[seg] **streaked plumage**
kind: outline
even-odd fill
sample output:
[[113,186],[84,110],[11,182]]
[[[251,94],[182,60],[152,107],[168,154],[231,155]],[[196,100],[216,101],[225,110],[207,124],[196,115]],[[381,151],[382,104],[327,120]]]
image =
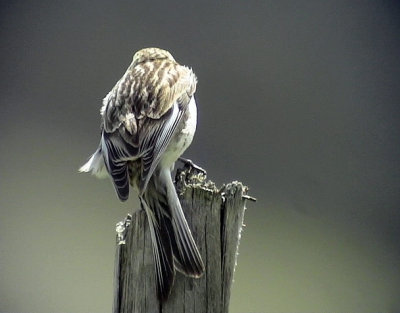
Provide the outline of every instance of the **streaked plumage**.
[[204,265],[185,218],[171,178],[171,173],[174,163],[191,143],[196,127],[196,107],[194,96],[197,80],[192,70],[177,63],[169,52],[156,48],[147,48],[137,52],[126,72],[104,99],[101,110],[102,124],[102,133],[99,147],[86,164],[79,169],[83,172],[90,172],[100,177],[107,173],[111,176],[116,191],[122,202],[129,198],[129,184],[138,192],[141,205],[147,214],[153,245],[154,258],[156,267],[157,293],[160,299],[165,300],[169,295],[175,274],[175,267],[187,275],[197,277],[203,273]]

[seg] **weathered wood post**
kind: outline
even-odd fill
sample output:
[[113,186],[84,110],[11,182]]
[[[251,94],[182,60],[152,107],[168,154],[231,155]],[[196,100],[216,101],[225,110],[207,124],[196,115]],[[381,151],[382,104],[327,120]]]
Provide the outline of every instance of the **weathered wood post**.
[[206,269],[202,277],[197,279],[186,277],[178,272],[169,299],[164,303],[159,303],[156,293],[154,268],[150,235],[145,212],[139,211],[117,224],[117,247],[115,263],[114,296],[113,313],[178,313],[182,312],[205,313],[227,313],[229,308],[230,293],[236,261],[245,208],[246,199],[255,200],[247,195],[247,188],[239,182],[233,182],[218,189],[213,182],[206,181],[204,175],[197,173],[192,173],[188,167],[177,171],[175,184],[188,223],[203,259]]

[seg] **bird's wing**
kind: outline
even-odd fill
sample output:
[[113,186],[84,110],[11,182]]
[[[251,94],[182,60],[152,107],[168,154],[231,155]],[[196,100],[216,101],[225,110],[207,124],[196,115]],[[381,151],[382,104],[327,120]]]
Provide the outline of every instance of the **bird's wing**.
[[128,199],[129,195],[129,178],[127,164],[127,160],[131,159],[137,155],[138,149],[125,141],[118,131],[110,133],[103,131],[101,139],[101,149],[103,154],[104,162],[108,172],[112,178],[114,186],[120,200],[124,201]]
[[154,172],[161,158],[181,120],[195,91],[197,81],[195,75],[189,68],[180,65],[174,62],[164,61],[160,61],[157,65],[155,70],[146,63],[140,66],[142,71],[153,71],[154,73],[147,78],[146,86],[146,92],[139,93],[146,96],[145,102],[139,100],[139,110],[137,114],[146,116],[139,133],[140,151],[142,162],[142,167],[141,180],[139,186],[139,191],[142,194],[146,188],[150,178]]
[[195,91],[197,79],[191,70],[178,64],[162,60],[158,62],[146,62],[129,69],[106,98],[101,113],[103,117],[103,128],[101,144],[106,167],[112,178],[120,200],[126,200],[129,195],[129,179],[127,161],[142,158],[142,169],[140,185],[140,194],[145,190],[149,180],[160,160],[162,155],[169,143],[187,108],[189,102]]
[[166,115],[166,116],[162,118],[162,123],[159,119],[155,124],[154,120],[150,121],[146,127],[143,141],[140,147],[140,151],[142,155],[142,168],[141,179],[139,187],[141,193],[145,190],[150,179],[171,139],[181,120],[186,110],[187,106],[179,107],[177,102]]

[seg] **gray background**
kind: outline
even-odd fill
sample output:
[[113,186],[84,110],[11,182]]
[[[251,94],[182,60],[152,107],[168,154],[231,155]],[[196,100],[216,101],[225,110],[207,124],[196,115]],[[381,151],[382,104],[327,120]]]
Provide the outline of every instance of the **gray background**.
[[219,184],[238,179],[250,186],[250,194],[258,198],[257,204],[248,203],[231,304],[231,312],[400,312],[400,266],[400,144],[399,110],[400,90],[400,9],[396,1],[296,1],[142,1],[10,1],[1,3],[0,30],[1,38],[0,181],[0,312],[107,312],[111,311],[115,223],[138,205],[135,197],[123,205],[118,201],[110,182],[77,173],[77,169],[96,148],[99,140],[99,110],[102,99],[124,72],[136,50],[153,45],[170,50],[178,61],[194,68],[199,80],[197,96],[199,113],[198,130],[194,141],[186,155],[208,170],[209,177]]

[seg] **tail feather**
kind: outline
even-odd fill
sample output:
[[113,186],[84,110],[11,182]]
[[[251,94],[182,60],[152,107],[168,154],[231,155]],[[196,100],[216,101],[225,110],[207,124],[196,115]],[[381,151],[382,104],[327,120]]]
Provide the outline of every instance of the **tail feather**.
[[[159,201],[159,206],[163,206],[164,202],[166,207],[164,215],[168,216],[165,231],[169,233],[173,250],[176,268],[187,276],[197,277],[201,276],[204,271],[204,265],[202,259],[187,222],[174,186],[172,180],[170,172],[166,170],[160,172],[157,181],[158,184],[156,190]],[[162,201],[160,197],[163,197]]]
[[176,268],[181,272],[188,276],[199,277],[204,273],[204,265],[200,254],[184,215],[182,208],[176,193],[175,188],[171,190],[168,190],[168,201],[171,211],[171,225],[174,233],[173,242],[174,257],[176,262]]
[[[175,272],[173,260],[173,251],[169,234],[163,231],[166,228],[165,223],[166,220],[162,218],[148,206],[147,202],[140,196],[141,207],[145,209],[148,220],[153,251],[153,257],[155,265],[157,295],[160,301],[165,301],[168,297],[171,291],[175,276]],[[155,203],[153,201],[149,201],[150,206]]]
[[140,200],[147,213],[153,244],[153,252],[156,269],[157,292],[160,300],[165,300],[168,296],[172,287],[175,274],[175,268],[187,276],[196,277],[200,277],[204,271],[204,265],[202,259],[185,218],[170,175],[168,171],[168,175],[154,176],[150,179],[149,183]]

